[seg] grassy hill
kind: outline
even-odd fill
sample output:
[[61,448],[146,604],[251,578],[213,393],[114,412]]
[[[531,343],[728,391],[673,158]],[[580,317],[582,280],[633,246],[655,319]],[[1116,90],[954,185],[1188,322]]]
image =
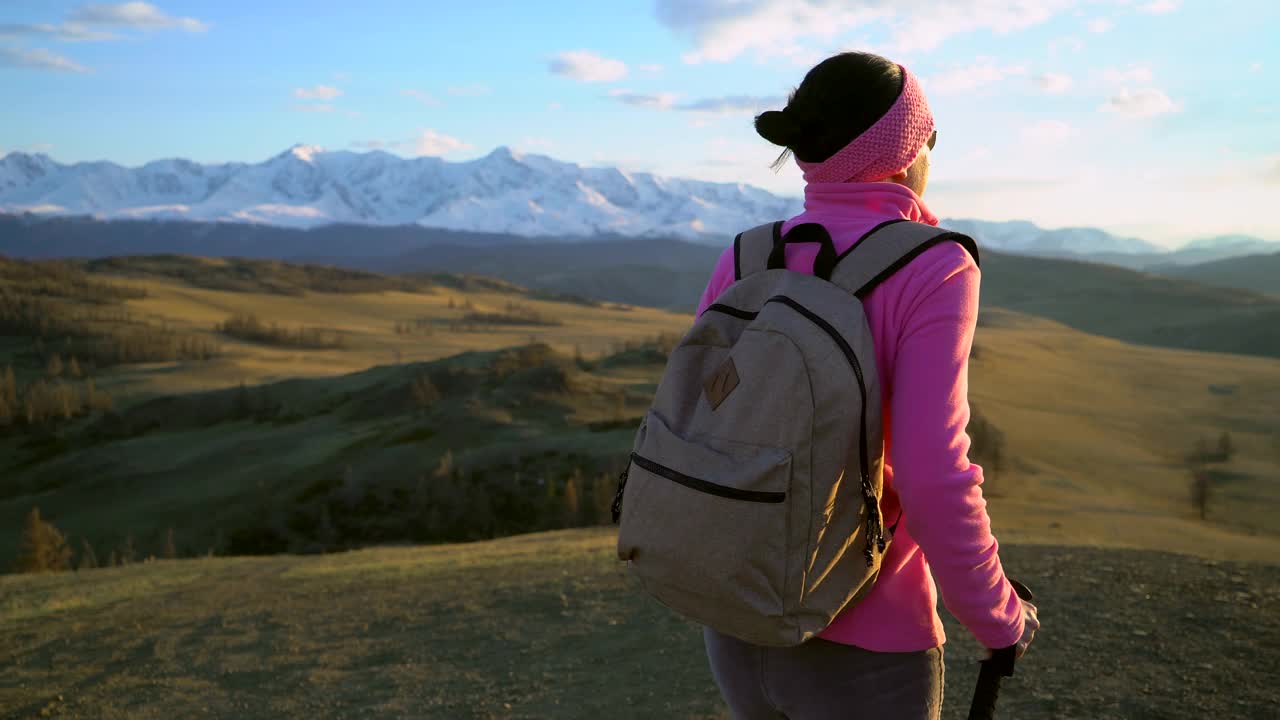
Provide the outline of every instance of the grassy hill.
[[[314,550],[397,540],[471,539],[591,521],[608,490],[663,366],[661,344],[686,328],[690,317],[651,309],[538,298],[535,293],[499,282],[452,277],[432,284],[370,288],[378,276],[336,279],[318,271],[274,273],[253,263],[242,273],[232,261],[153,260],[86,274],[125,293],[117,302],[133,320],[177,334],[216,338],[217,355],[94,369],[95,386],[116,398],[113,411],[92,411],[38,432],[0,433],[0,526],[15,527],[33,504],[64,529],[100,548],[156,553],[165,531],[174,526],[182,552]],[[1258,558],[1274,552],[1280,459],[1280,370],[1275,360],[1136,347],[1012,312],[985,311],[972,366],[972,398],[982,415],[1007,436],[1006,467],[988,472],[994,511],[1010,516],[1008,527],[1025,541],[1161,547],[1191,552],[1209,543],[1231,558]],[[282,327],[319,325],[342,334],[343,346],[299,350],[214,333],[229,314],[253,311]],[[1193,518],[1185,458],[1201,441],[1214,442],[1229,432],[1237,453],[1214,468],[1214,491],[1207,525]],[[210,263],[217,270],[200,282],[220,286],[234,280],[235,291],[180,283],[189,263]],[[6,360],[24,361],[28,378],[41,370],[30,347],[11,339]],[[563,517],[569,477],[575,477],[576,521]],[[0,535],[0,559],[12,557],[16,537]],[[555,322],[530,325],[519,306]]]
[[1173,348],[1280,357],[1280,298],[1239,290],[1212,287],[1185,280],[1094,264],[988,253],[984,258],[982,296],[983,307],[1000,307],[1049,318],[1084,331],[1129,342]]
[[[415,717],[449,719],[728,718],[707,667],[699,631],[641,594],[613,556],[614,532],[588,529],[427,548],[383,548],[316,557],[222,558],[167,561],[57,575],[0,577],[0,715],[153,719],[180,717],[278,718]],[[1001,555],[1009,571],[1036,590],[1044,627],[1000,697],[999,716],[1031,720],[1057,720],[1070,717],[1271,719],[1280,697],[1271,673],[1280,636],[1280,566],[1216,562],[1158,552],[1002,544]],[[964,630],[947,616],[945,720],[965,718],[976,674],[978,648]]]
[[1152,271],[1171,276],[1183,278],[1207,285],[1221,287],[1242,289],[1274,296],[1280,296],[1280,252],[1264,255],[1255,255],[1232,258],[1188,266],[1175,266],[1155,268]]
[[[1,265],[0,295],[22,307],[48,310],[85,336],[36,348],[21,313],[0,341],[0,364],[15,364],[24,383],[45,372],[48,353],[135,331],[213,343],[213,355],[86,366],[115,404],[34,428],[0,429],[0,527],[17,528],[32,505],[104,561],[109,551],[157,554],[171,526],[179,554],[359,551],[334,554],[166,560],[46,576],[0,576],[0,715],[346,717],[365,713],[449,718],[726,717],[709,677],[696,630],[638,594],[611,556],[611,530],[537,531],[599,522],[636,423],[654,389],[671,336],[688,328],[689,315],[554,296],[497,281],[455,276],[393,278],[241,261],[151,258],[50,266]],[[1280,513],[1280,360],[1132,345],[1021,313],[987,308],[981,317],[970,377],[973,406],[1006,437],[1003,468],[988,467],[984,488],[1007,565],[1040,595],[1046,630],[1001,703],[1011,718],[1269,716],[1279,699],[1266,673],[1280,637]],[[225,335],[216,326],[244,312],[284,328],[317,327],[342,333],[342,346],[307,349]],[[1186,455],[1229,432],[1234,455],[1210,467],[1213,491],[1206,523],[1191,509]],[[961,717],[976,672],[964,631],[949,620],[947,719]],[[388,547],[533,532],[478,544]],[[17,536],[0,533],[0,564],[13,558]]]
[[[1246,290],[1216,287],[1209,277],[1174,278],[1101,264],[983,252],[983,307],[999,307],[1053,319],[1086,332],[1135,343],[1175,348],[1280,357],[1280,298]],[[494,275],[523,285],[613,301],[692,312],[722,249],[675,241],[632,241],[569,243],[527,243],[490,248],[473,248],[444,245],[405,253],[401,257],[343,261],[376,270],[426,269]],[[1262,271],[1261,284],[1279,275]]]

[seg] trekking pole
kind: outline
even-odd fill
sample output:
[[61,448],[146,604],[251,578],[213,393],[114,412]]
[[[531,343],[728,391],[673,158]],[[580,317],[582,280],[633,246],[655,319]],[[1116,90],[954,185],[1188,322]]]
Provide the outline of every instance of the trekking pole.
[[[969,720],[993,720],[1002,679],[1013,675],[1016,656],[1016,645],[992,651],[991,657],[981,662],[981,668],[977,685],[968,716]],[[1033,599],[1033,594],[1026,586],[1015,580],[1009,580],[1019,598],[1029,602]]]

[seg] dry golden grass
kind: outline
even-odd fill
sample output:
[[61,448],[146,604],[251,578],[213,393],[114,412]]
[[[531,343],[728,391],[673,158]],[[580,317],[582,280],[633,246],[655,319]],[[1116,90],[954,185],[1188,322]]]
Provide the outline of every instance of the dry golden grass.
[[[728,716],[707,667],[700,631],[643,594],[615,557],[616,532],[594,528],[525,535],[480,543],[410,548],[376,548],[328,556],[190,559],[46,576],[0,576],[0,717],[42,716],[147,719],[417,717],[447,720],[649,718],[725,720]],[[1165,553],[1009,545],[1001,550],[1008,569],[1037,592],[1045,627],[1000,697],[1000,716],[1027,719],[1185,717],[1272,718],[1278,697],[1269,669],[1280,632],[1280,567],[1209,562]],[[977,647],[966,631],[944,614],[948,637],[944,720],[963,719],[975,680]]]
[[[1280,360],[1139,346],[1085,334],[1045,319],[996,310],[986,313],[977,335],[978,353],[971,365],[971,399],[1008,437],[1009,465],[988,483],[997,529],[1018,542],[1107,545],[1188,552],[1211,557],[1251,560],[1280,560],[1280,412]],[[599,354],[624,341],[683,332],[692,319],[687,315],[645,308],[623,309],[534,300],[502,293],[438,289],[415,293],[269,295],[206,290],[163,280],[130,278],[117,281],[144,286],[148,297],[129,301],[130,310],[180,329],[206,330],[235,312],[249,312],[285,326],[321,326],[346,332],[350,344],[343,350],[307,351],[273,348],[223,339],[224,358],[210,363],[179,363],[122,370],[102,383],[118,395],[161,394],[288,378],[338,375],[378,365],[439,358],[470,350],[493,349],[525,343],[533,336],[565,353]],[[1194,517],[1184,457],[1201,438],[1213,440],[1229,431],[1238,452],[1222,469],[1206,525]],[[562,323],[553,327],[490,327],[468,332],[438,328],[430,334],[397,335],[394,324],[422,317],[447,322],[474,311],[501,311],[512,299]],[[618,369],[619,382],[656,381],[657,368]],[[1211,393],[1209,385],[1235,387],[1231,395]]]
[[[147,298],[128,302],[130,311],[177,329],[207,332],[234,313],[254,313],[264,321],[288,327],[317,326],[346,333],[348,348],[330,351],[307,351],[270,347],[219,337],[225,356],[210,363],[175,364],[122,371],[110,377],[107,384],[120,394],[134,393],[161,394],[224,387],[241,382],[252,384],[295,377],[323,377],[359,371],[372,366],[436,359],[471,350],[491,350],[525,344],[533,337],[568,355],[579,350],[586,358],[608,352],[615,343],[650,338],[664,332],[682,332],[688,326],[689,316],[648,308],[593,307],[567,302],[542,301],[503,293],[436,289],[431,291],[352,294],[308,293],[298,296],[229,292],[196,288],[173,282],[121,278],[113,281],[146,288]],[[513,300],[563,324],[549,327],[479,326],[474,331],[452,331],[442,325],[472,312],[501,312]],[[430,333],[396,334],[395,323],[428,318],[443,324]],[[473,309],[462,309],[468,301]]]
[[[978,333],[979,356],[972,361],[970,398],[1007,436],[1012,468],[994,479],[993,516],[1017,540],[1066,544],[1095,544],[1182,551],[1213,557],[1280,561],[1280,513],[1280,378],[1280,360],[1151,348],[1090,336],[1046,320],[1007,313],[995,313]],[[1222,467],[1207,526],[1193,517],[1185,457],[1201,438],[1215,441],[1222,432],[1229,432],[1237,449],[1233,460]],[[1232,395],[1211,393],[1210,385],[1237,386]]]

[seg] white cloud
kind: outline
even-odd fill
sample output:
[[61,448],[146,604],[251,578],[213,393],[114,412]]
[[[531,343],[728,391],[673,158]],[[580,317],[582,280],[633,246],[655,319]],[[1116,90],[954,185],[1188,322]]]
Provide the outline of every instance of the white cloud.
[[1140,5],[1139,10],[1145,13],[1152,14],[1165,14],[1173,12],[1179,8],[1180,0],[1153,0],[1141,6]]
[[292,93],[295,98],[306,100],[331,100],[340,96],[344,93],[339,89],[335,87],[323,85],[317,85],[311,88],[295,88]]
[[330,113],[335,111],[335,105],[324,103],[314,103],[300,104],[302,103],[293,105],[294,109],[301,112],[316,113]]
[[683,56],[686,63],[725,62],[752,51],[760,58],[780,56],[812,60],[815,44],[830,44],[851,31],[885,23],[891,31],[890,50],[901,52],[933,49],[949,37],[979,30],[1009,33],[1041,23],[1074,4],[1078,0],[916,0],[907,4],[891,0],[866,0],[856,3],[840,3],[829,0],[656,0],[656,14],[659,22],[674,32],[691,40],[695,50]]
[[635,67],[636,69],[641,72],[653,74],[664,72],[664,66],[660,64],[642,64]]
[[553,102],[549,102],[547,106],[549,110],[557,111],[563,109],[563,104],[559,102]]
[[624,78],[628,72],[626,64],[619,60],[608,58],[587,50],[560,52],[549,61],[549,69],[552,73],[572,78],[584,82],[612,82]]
[[1125,69],[1107,68],[1103,73],[1103,78],[1105,82],[1115,85],[1134,84],[1147,84],[1153,82],[1153,72],[1149,66],[1141,64],[1134,64]]
[[470,84],[472,85],[450,87],[447,91],[450,95],[465,97],[476,97],[490,94],[493,90],[489,87],[482,84]]
[[424,129],[411,139],[397,141],[390,141],[378,139],[362,141],[352,141],[351,146],[368,150],[397,150],[412,156],[442,156],[453,152],[472,149],[472,146],[456,138],[443,134],[431,129]]
[[1054,145],[1062,143],[1080,134],[1078,129],[1067,123],[1059,120],[1045,119],[1022,128],[1020,133],[1023,140],[1035,145]]
[[1266,184],[1273,185],[1280,185],[1280,155],[1276,155],[1268,159],[1270,166],[1269,170],[1265,171],[1263,176],[1263,180]]
[[411,154],[418,156],[440,156],[458,151],[472,149],[471,145],[451,136],[443,134],[431,129],[424,129],[414,138],[407,143],[402,143],[401,147],[410,151]]
[[403,96],[414,98],[423,105],[427,107],[440,107],[443,103],[430,94],[420,90],[414,89],[403,89],[400,94]]
[[662,93],[652,94],[638,93],[621,89],[610,90],[610,96],[625,104],[637,107],[666,110],[674,106],[677,95],[670,93]]
[[1260,72],[1263,67],[1263,62],[1253,62],[1249,68],[1251,72]]
[[194,18],[186,17],[175,17],[166,14],[150,3],[134,1],[117,4],[87,5],[76,10],[70,17],[70,22],[75,24],[126,27],[146,30],[177,29],[189,32],[202,32],[208,29],[208,24]]
[[639,93],[626,89],[613,89],[608,95],[627,105],[652,109],[681,111],[709,115],[755,114],[764,110],[783,105],[786,99],[779,96],[758,96],[740,95],[704,98],[681,103],[677,103],[678,95],[673,93]]
[[1020,65],[1000,65],[990,58],[978,58],[974,64],[966,66],[952,68],[924,78],[920,80],[928,93],[953,94],[970,92],[977,89],[1000,82],[1009,77],[1027,75],[1027,67]]
[[1084,42],[1078,38],[1073,36],[1068,36],[1052,40],[1049,45],[1049,49],[1051,53],[1056,54],[1065,50],[1074,53],[1080,53],[1084,48]]
[[702,99],[678,105],[674,109],[686,111],[715,114],[755,114],[768,109],[777,109],[786,103],[786,99],[780,96],[758,96],[737,95]]
[[0,38],[11,38],[34,35],[41,35],[51,37],[64,42],[101,41],[118,39],[117,35],[107,32],[93,30],[80,24],[72,23],[67,23],[56,25],[44,23],[32,24],[18,24],[8,23],[0,25]]
[[0,47],[0,67],[12,67],[63,72],[88,73],[92,70],[63,56],[58,55],[48,50],[39,48],[29,50]]
[[1164,92],[1155,88],[1143,88],[1132,91],[1126,87],[1110,97],[1099,109],[1105,112],[1115,112],[1121,115],[1134,118],[1146,118],[1178,112],[1182,109],[1181,105],[1173,100]]
[[1073,80],[1071,76],[1065,74],[1055,73],[1043,73],[1034,77],[1033,81],[1040,89],[1049,94],[1059,94],[1067,92],[1073,86]]
[[1114,23],[1110,20],[1106,18],[1097,18],[1090,21],[1087,25],[1090,32],[1097,34],[1106,33],[1114,27]]

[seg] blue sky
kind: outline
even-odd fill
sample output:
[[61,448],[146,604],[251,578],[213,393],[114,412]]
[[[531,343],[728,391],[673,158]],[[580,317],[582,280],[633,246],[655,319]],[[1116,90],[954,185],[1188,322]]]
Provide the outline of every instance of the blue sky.
[[793,165],[776,174],[768,167],[778,152],[751,129],[751,113],[777,107],[810,66],[830,53],[854,48],[879,52],[912,68],[923,80],[940,130],[927,202],[941,216],[1031,220],[1046,226],[1089,225],[1170,244],[1205,235],[1240,231],[1280,240],[1280,42],[1280,3],[1261,0],[940,0],[836,2],[829,0],[651,0],[503,2],[172,1],[109,3],[51,0],[8,0],[0,8],[0,151],[43,151],[60,161],[109,160],[131,166],[162,157],[185,157],[202,162],[261,161],[298,142],[348,151],[381,148],[406,156],[429,154],[465,161],[503,145],[586,165],[614,165],[666,175],[754,184],[782,194],[799,195],[803,184]]

